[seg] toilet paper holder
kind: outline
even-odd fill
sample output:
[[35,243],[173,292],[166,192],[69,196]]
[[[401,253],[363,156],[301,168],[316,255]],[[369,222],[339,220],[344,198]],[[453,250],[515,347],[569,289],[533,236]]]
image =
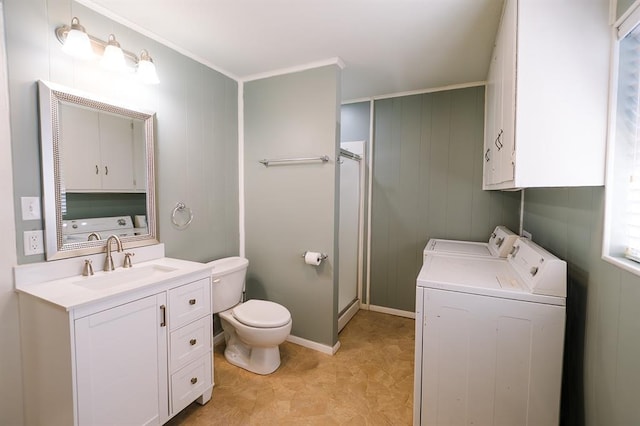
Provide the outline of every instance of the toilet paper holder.
[[[321,255],[321,260],[326,260],[328,257],[328,255],[324,253],[320,253]],[[301,254],[303,255],[300,257],[305,258],[305,256],[306,256],[308,252],[306,250],[305,252]]]

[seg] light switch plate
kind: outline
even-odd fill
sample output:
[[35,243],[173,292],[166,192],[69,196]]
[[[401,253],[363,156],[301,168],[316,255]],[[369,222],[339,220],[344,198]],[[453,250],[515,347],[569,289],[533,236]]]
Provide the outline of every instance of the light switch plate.
[[22,220],[34,220],[41,219],[40,198],[38,197],[21,197],[22,215]]

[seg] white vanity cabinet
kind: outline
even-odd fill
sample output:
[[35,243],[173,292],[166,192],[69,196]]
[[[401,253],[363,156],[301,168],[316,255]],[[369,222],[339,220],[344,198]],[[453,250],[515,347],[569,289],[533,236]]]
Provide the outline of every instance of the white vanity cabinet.
[[[105,288],[106,297],[91,297],[91,277],[77,277],[19,289],[26,413],[25,423],[29,425],[82,425],[115,424],[155,425],[164,423],[192,402],[206,403],[211,397],[213,384],[212,319],[210,271],[201,265],[188,273],[166,272],[166,277],[138,288],[134,286],[121,293]],[[173,260],[171,267],[182,264],[199,265],[192,262]],[[128,274],[117,270],[110,274]],[[143,264],[133,268],[145,268]]]
[[610,39],[607,2],[585,2],[578,0],[558,1],[546,0],[506,0],[487,77],[484,158],[484,189],[512,189],[530,187],[584,186],[603,185],[604,176],[609,70]]
[[167,385],[167,375],[166,332],[162,325],[162,308],[166,309],[166,294],[162,293],[137,300],[78,319],[74,321],[75,339],[75,357],[78,407],[78,425],[114,424],[134,424],[138,425],[161,424],[168,412],[167,401]]
[[61,172],[66,190],[70,192],[114,191],[129,192],[146,189],[146,179],[144,175],[138,176],[139,170],[145,170],[139,166],[140,148],[135,152],[135,142],[144,150],[144,139],[139,139],[140,129],[134,127],[134,121],[123,117],[62,104],[60,110],[60,145],[64,168]]

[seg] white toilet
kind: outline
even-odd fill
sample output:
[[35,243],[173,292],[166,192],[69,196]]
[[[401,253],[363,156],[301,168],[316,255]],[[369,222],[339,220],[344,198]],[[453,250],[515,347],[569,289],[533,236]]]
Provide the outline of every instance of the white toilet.
[[291,330],[292,324],[290,312],[283,306],[273,302],[261,300],[248,300],[242,304],[242,298],[246,273],[249,263],[247,259],[240,257],[229,257],[207,263],[212,267],[212,300],[213,312],[219,314],[226,342],[225,357],[230,363],[255,373],[265,375],[274,372],[280,365],[279,345],[284,342]]

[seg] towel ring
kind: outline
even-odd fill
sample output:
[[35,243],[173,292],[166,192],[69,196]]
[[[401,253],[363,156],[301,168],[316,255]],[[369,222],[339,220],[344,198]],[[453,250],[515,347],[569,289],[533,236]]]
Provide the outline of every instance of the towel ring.
[[[191,208],[187,207],[183,202],[178,202],[175,207],[172,211],[171,215],[171,219],[174,227],[180,230],[186,229],[189,226],[193,219],[194,215]],[[185,212],[188,211],[189,219],[183,223],[179,223],[176,219],[177,214]]]

